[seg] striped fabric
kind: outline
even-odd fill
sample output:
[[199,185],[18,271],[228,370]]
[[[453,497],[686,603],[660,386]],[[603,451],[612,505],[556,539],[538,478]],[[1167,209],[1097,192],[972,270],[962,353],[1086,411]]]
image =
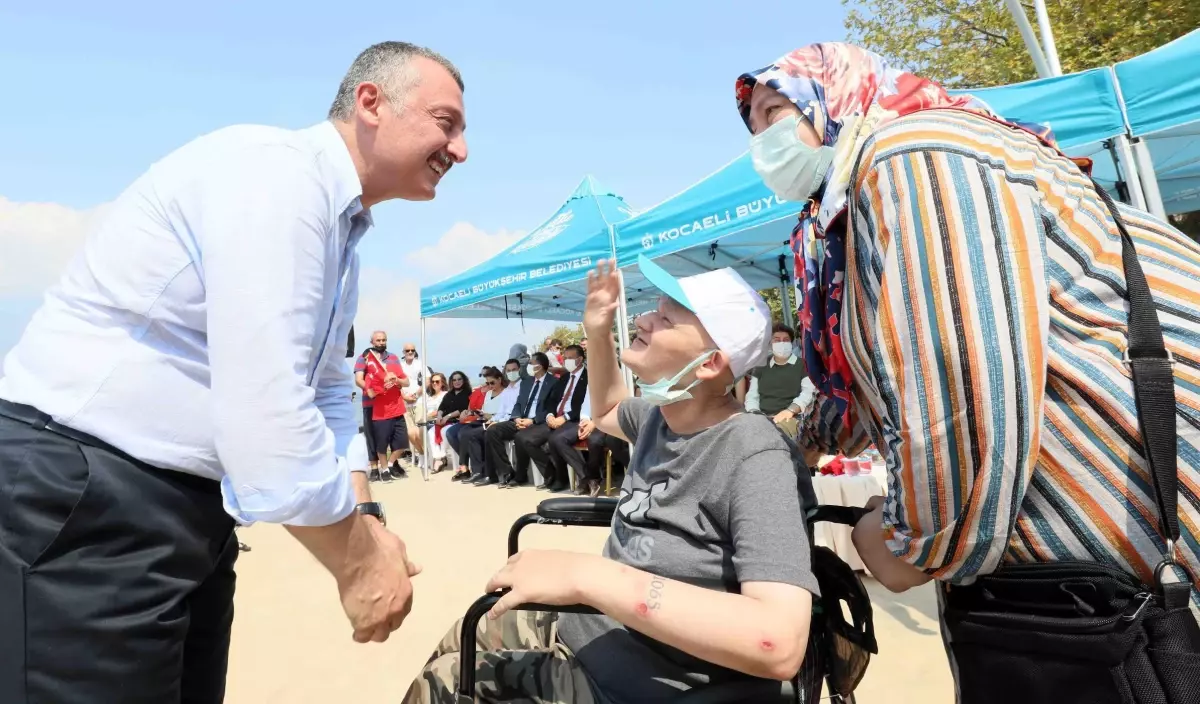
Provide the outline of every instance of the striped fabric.
[[[854,376],[861,424],[836,443],[851,453],[874,441],[888,459],[888,494],[885,515],[892,552],[939,579],[957,583],[1007,562],[1089,560],[1124,568],[1148,580],[1164,552],[1151,480],[1143,457],[1129,372],[1122,364],[1127,319],[1119,234],[1106,208],[1078,167],[1023,132],[962,111],[939,110],[917,113],[884,126],[863,150],[850,217],[842,339]],[[1200,246],[1166,224],[1138,210],[1123,210],[1156,301],[1168,348],[1174,353],[1179,442],[1181,560],[1195,586],[1200,564]],[[827,401],[809,421],[827,432],[842,431]],[[1200,593],[1193,589],[1193,605],[1200,608]]]

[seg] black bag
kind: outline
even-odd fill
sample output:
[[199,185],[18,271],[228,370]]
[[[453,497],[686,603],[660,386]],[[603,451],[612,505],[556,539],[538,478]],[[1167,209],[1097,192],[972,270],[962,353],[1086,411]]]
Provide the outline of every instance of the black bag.
[[1175,545],[1179,542],[1176,419],[1171,354],[1165,349],[1154,303],[1131,238],[1111,198],[1097,184],[1096,189],[1114,217],[1122,239],[1122,254],[1129,305],[1127,363],[1131,367],[1139,422],[1167,550],[1150,586],[1122,571],[1099,564],[1077,562],[1007,565],[967,586],[944,586],[944,616],[963,704],[1030,704],[1076,702],[1091,704],[1179,704],[1200,702],[1200,630],[1189,608],[1191,584],[1187,581],[1164,582],[1175,569]]

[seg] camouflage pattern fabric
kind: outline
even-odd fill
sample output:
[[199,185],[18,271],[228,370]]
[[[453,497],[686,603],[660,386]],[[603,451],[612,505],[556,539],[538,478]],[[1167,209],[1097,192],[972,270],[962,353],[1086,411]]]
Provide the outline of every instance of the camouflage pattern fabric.
[[[556,615],[552,613],[528,611],[509,611],[496,620],[481,619],[477,633],[476,647],[477,653],[475,701],[483,703],[596,704],[601,701],[582,667],[568,648],[556,641]],[[455,704],[458,684],[461,618],[442,640],[405,696],[403,704]]]

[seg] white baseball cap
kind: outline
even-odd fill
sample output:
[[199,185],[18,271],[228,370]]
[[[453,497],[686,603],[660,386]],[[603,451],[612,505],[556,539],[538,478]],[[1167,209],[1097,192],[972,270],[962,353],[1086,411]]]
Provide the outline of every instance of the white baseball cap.
[[673,300],[695,313],[720,350],[729,357],[734,378],[738,379],[751,370],[764,364],[771,353],[772,321],[769,309],[760,295],[732,268],[723,268],[688,277],[677,279],[644,255],[639,255],[638,264],[640,272],[653,285]]

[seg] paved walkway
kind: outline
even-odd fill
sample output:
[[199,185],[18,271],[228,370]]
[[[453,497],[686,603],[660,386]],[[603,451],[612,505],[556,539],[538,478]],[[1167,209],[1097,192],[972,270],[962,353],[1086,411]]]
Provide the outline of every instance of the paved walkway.
[[[545,494],[528,488],[506,491],[457,485],[444,472],[423,483],[418,477],[375,487],[376,496],[387,505],[390,526],[406,540],[410,553],[425,569],[415,580],[414,612],[385,644],[355,644],[330,575],[279,526],[258,525],[240,532],[253,551],[239,556],[236,613],[226,701],[230,704],[326,704],[349,701],[398,702],[435,645],[449,627],[481,593],[490,575],[504,563],[508,528],[517,517],[534,509]],[[881,653],[873,660],[857,697],[862,704],[937,704],[953,702],[949,675],[937,629],[934,595],[930,586],[896,596],[869,580]],[[607,531],[600,529],[531,526],[523,532],[525,546],[599,552]]]

